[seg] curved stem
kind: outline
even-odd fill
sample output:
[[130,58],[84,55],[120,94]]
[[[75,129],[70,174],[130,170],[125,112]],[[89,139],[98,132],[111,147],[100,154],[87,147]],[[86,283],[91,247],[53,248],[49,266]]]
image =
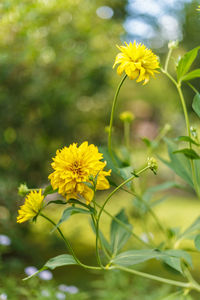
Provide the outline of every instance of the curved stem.
[[[57,230],[61,236],[65,243],[67,247],[67,248],[71,253],[78,265],[79,265],[85,268],[89,269],[93,269],[98,270],[102,269],[101,267],[89,266],[82,263],[80,261],[77,257],[71,245],[67,239],[66,239],[61,230],[59,227],[56,227]],[[40,217],[41,216],[48,221],[53,225],[56,226],[55,222],[48,217],[42,213],[40,213]]]
[[[164,71],[161,67],[161,70],[173,83],[176,87],[177,90],[180,97],[181,102],[184,114],[187,131],[189,137],[191,138],[190,125],[187,109],[185,102],[185,101],[181,88],[181,83],[179,82],[177,83],[175,79],[165,70]],[[191,158],[190,160],[191,166],[192,176],[194,187],[195,190],[198,197],[200,198],[200,194],[197,180],[196,175],[194,164],[194,162]],[[190,141],[189,144],[190,149],[192,149],[192,145]]]
[[131,269],[117,265],[114,265],[114,268],[117,269],[134,274],[146,278],[168,284],[181,287],[184,288],[194,289],[198,291],[200,291],[200,287],[195,285],[191,282],[186,282],[177,281],[169,279],[164,278],[157,276],[142,272],[132,269]]
[[172,48],[170,48],[168,52],[168,53],[165,64],[164,70],[167,72],[169,62],[172,52]]
[[[129,182],[133,180],[134,178],[138,176],[142,173],[148,169],[149,169],[149,166],[144,167],[143,169],[139,171],[135,174],[123,182],[117,187],[112,191],[106,199],[104,203],[99,212],[97,219],[96,226],[97,230],[96,239],[96,249],[98,249],[98,242],[99,230],[99,226],[100,218],[105,206],[109,200],[118,190]],[[100,256],[98,251],[98,258],[100,261]]]
[[108,139],[108,150],[110,155],[114,162],[113,154],[112,153],[112,143],[111,139],[112,135],[112,130],[114,115],[116,104],[119,92],[123,83],[125,80],[127,76],[126,74],[122,79],[118,86],[113,100],[111,113],[110,118],[109,132]]
[[[121,226],[128,232],[136,239],[141,243],[147,247],[150,247],[148,243],[145,242],[141,239],[127,226],[121,221],[117,218],[109,213],[107,210],[103,209],[103,212],[109,216],[111,218],[117,223]],[[96,206],[100,208],[100,209],[103,207],[101,206],[97,203],[96,202]]]
[[189,87],[197,94],[199,94],[199,92],[191,83],[187,82],[186,82]]

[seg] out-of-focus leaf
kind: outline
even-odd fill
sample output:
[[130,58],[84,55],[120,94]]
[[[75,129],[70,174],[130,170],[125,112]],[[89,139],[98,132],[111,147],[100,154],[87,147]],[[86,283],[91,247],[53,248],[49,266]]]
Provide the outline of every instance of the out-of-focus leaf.
[[200,77],[200,69],[195,69],[197,70],[194,70],[188,73],[181,78],[182,81],[186,81],[194,79]]
[[179,153],[183,154],[187,157],[193,160],[196,159],[200,159],[200,157],[193,149],[185,148],[183,149],[177,150],[172,153],[176,154]]
[[200,251],[200,234],[199,234],[195,237],[194,242],[196,249]]
[[198,230],[200,230],[200,215],[185,231],[178,236],[178,238],[188,238]]
[[193,184],[192,179],[191,165],[189,160],[183,155],[179,153],[175,154],[173,152],[177,150],[178,150],[178,148],[176,144],[174,142],[167,138],[164,138],[165,143],[166,142],[168,149],[168,153],[170,160],[168,161],[165,160],[160,157],[159,157],[161,161],[167,165],[170,168],[179,176],[183,179],[193,188],[194,188]]
[[198,143],[190,137],[188,136],[178,136],[180,137],[176,138],[177,141],[181,141],[186,142],[193,144],[197,146],[199,146],[200,144]]
[[54,204],[63,205],[67,204],[67,202],[63,200],[57,199],[59,200],[53,200],[48,202],[47,205]]
[[193,99],[192,107],[195,112],[200,119],[200,94],[199,93],[195,95]]
[[177,67],[177,77],[178,81],[181,81],[182,77],[188,72],[198,53],[200,47],[197,47],[193,49],[185,54],[180,60]]
[[27,277],[22,280],[25,280],[30,279],[30,278],[35,276],[42,271],[46,269],[50,269],[53,270],[58,267],[62,266],[71,265],[77,265],[77,263],[74,259],[72,255],[67,254],[63,254],[50,259],[51,260],[48,260],[42,268],[30,276]]
[[[111,223],[110,234],[111,248],[113,255],[116,255],[119,250],[123,247],[128,240],[131,235],[131,233],[129,232],[117,222],[113,219]],[[116,218],[124,224],[127,228],[132,229],[132,225],[129,223],[128,218],[125,213],[124,209],[123,209],[114,217]]]

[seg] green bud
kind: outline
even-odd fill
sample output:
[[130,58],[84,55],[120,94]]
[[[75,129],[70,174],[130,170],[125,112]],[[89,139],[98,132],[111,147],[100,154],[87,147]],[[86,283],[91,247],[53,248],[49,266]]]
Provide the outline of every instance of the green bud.
[[135,118],[134,114],[130,111],[125,111],[120,114],[120,119],[121,121],[131,123]]
[[152,170],[155,175],[157,174],[158,166],[157,160],[153,157],[149,158],[148,159],[148,167]]
[[174,41],[170,41],[168,44],[168,48],[174,50],[172,49],[176,49],[178,47],[179,41],[178,40]]
[[20,186],[18,188],[18,194],[22,196],[26,196],[26,195],[29,191],[29,190],[26,184],[20,184]]

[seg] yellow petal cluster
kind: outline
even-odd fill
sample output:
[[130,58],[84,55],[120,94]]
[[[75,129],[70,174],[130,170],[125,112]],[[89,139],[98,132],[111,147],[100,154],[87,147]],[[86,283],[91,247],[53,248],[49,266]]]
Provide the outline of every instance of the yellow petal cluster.
[[44,198],[44,195],[42,195],[42,191],[41,189],[38,191],[32,191],[27,195],[25,199],[25,203],[22,205],[18,211],[17,223],[21,223],[33,218],[38,214],[42,207],[42,203]]
[[58,189],[58,193],[64,196],[67,200],[71,198],[76,198],[80,196],[80,195],[86,199],[87,205],[93,199],[94,191],[85,183],[92,183],[91,178],[92,176],[94,179],[97,174],[97,179],[96,190],[104,190],[110,187],[109,183],[105,176],[109,176],[112,170],[106,171],[103,170],[106,164],[105,162],[101,161],[103,157],[103,154],[99,153],[97,148],[94,144],[88,145],[88,142],[84,142],[78,147],[76,143],[71,144],[69,147],[65,147],[60,150],[57,150],[56,155],[53,159],[52,167],[55,171],[49,175],[49,177],[53,190]]
[[158,58],[151,50],[146,48],[145,45],[139,44],[137,44],[135,40],[134,43],[128,43],[130,44],[125,43],[126,46],[117,46],[117,47],[121,52],[117,54],[113,68],[118,64],[120,65],[117,68],[117,72],[120,76],[124,71],[130,79],[138,79],[135,81],[139,82],[144,81],[143,85],[144,84],[146,84],[149,80],[150,76],[154,77],[154,73],[160,73],[155,69],[159,68],[159,63]]

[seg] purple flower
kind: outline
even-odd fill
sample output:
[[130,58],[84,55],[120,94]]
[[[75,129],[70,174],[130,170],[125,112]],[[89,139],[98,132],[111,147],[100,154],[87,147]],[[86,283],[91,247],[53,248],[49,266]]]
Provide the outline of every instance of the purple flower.
[[30,276],[37,272],[39,270],[35,267],[33,266],[29,266],[24,269],[24,270],[27,275]]
[[39,279],[46,280],[51,280],[53,277],[52,271],[51,273],[49,270],[45,270],[41,272],[37,275],[41,278]]
[[0,235],[0,245],[9,246],[11,243],[11,241],[9,237],[5,235]]
[[66,295],[64,293],[58,292],[56,294],[56,298],[60,300],[62,300],[66,299]]

